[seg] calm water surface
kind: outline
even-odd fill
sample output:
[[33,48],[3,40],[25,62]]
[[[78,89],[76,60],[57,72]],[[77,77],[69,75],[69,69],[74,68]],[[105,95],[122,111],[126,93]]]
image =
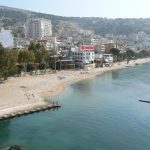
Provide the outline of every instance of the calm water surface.
[[18,144],[26,146],[31,150],[150,150],[150,104],[142,103],[138,102],[138,99],[145,99],[150,100],[150,64],[146,64],[134,67],[111,72],[94,78],[89,80],[85,80],[75,84],[71,85],[65,94],[59,100],[63,106],[61,109],[53,111],[47,111],[17,118],[8,121],[0,122],[0,146],[6,146],[14,144]]

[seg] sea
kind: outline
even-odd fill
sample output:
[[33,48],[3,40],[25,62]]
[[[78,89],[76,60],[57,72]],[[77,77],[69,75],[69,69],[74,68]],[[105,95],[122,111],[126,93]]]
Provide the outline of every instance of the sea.
[[63,95],[55,97],[49,97],[49,101],[58,100],[61,104],[63,108],[33,114],[3,121],[0,122],[0,147],[4,147],[15,144],[24,146],[30,150],[150,150],[150,104],[139,102],[140,99],[145,100],[150,100],[150,63],[143,64],[133,67],[129,67],[125,69],[116,70],[87,80],[83,80],[77,83],[67,86]]

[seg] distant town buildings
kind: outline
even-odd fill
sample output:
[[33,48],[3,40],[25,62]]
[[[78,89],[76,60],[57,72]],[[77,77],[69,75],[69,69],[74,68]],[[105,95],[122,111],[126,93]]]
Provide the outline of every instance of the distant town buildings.
[[14,38],[14,47],[17,48],[22,49],[23,48],[27,48],[30,43],[30,39],[26,38],[22,38],[20,37],[18,38]]
[[112,41],[111,41],[105,44],[105,52],[103,53],[110,53],[110,50],[113,48],[117,48],[116,44]]
[[[103,36],[94,34],[94,32],[90,30],[82,29],[78,24],[73,22],[63,21],[58,22],[58,24],[54,26],[54,32],[52,35],[52,27],[51,20],[40,18],[32,18],[28,20],[26,25],[19,25],[8,28],[12,30],[7,31],[2,29],[2,31],[0,34],[0,42],[6,47],[12,47],[20,49],[27,48],[31,41],[37,42],[43,45],[49,53],[49,54],[54,55],[59,58],[60,57],[64,64],[67,63],[74,62],[78,64],[86,65],[89,64],[93,64],[96,60],[100,64],[101,61],[104,61],[100,58],[104,58],[110,62],[112,62],[112,56],[110,51],[112,48],[116,48],[120,50],[120,53],[126,53],[127,49],[133,50],[133,51],[138,53],[139,51],[144,50],[150,51],[150,35],[142,31],[135,33],[131,33],[127,35],[121,34],[117,35],[110,33],[106,34]],[[7,44],[9,41],[9,45]]]
[[27,38],[30,38],[35,40],[39,40],[45,37],[49,37],[52,36],[52,27],[51,20],[43,19],[29,19],[27,23],[27,35],[26,33]]

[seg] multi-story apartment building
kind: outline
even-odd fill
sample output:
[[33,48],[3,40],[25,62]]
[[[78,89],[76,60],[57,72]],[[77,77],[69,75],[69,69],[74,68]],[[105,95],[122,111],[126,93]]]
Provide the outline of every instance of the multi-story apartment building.
[[117,48],[116,44],[112,41],[111,41],[105,44],[105,52],[103,53],[110,53],[110,50],[113,48]]
[[29,19],[27,23],[27,37],[35,40],[39,40],[45,37],[50,37],[52,34],[52,27],[51,20],[44,19],[40,18],[42,19]]
[[73,48],[72,51],[72,59],[81,63],[87,64],[92,63],[94,63],[95,57],[95,55],[94,46],[90,45],[84,45],[80,46],[80,48]]

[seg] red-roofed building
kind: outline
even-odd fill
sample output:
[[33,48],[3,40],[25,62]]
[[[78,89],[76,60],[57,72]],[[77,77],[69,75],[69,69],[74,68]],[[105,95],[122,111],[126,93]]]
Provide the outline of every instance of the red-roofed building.
[[92,45],[82,45],[81,47],[80,45],[80,50],[86,50],[91,51],[95,50],[95,47]]
[[72,48],[72,59],[79,62],[86,64],[94,63],[95,57],[95,53],[94,49],[95,49],[93,45],[83,45],[81,46],[79,47],[81,48]]

